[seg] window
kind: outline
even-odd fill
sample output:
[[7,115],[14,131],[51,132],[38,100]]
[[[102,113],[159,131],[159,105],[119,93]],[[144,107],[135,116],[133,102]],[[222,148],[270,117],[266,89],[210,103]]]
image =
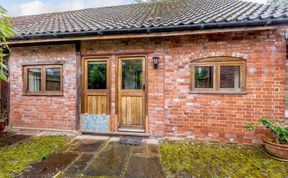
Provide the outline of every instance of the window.
[[88,63],[88,88],[89,90],[102,89],[107,89],[107,61],[91,61],[89,62]]
[[37,65],[33,66],[24,66],[24,93],[28,95],[62,95],[63,93],[63,84],[62,79],[63,81],[62,72],[62,65]]
[[216,57],[214,58],[207,58],[194,61],[191,62],[191,92],[196,93],[238,93],[245,92],[245,60],[237,58],[227,57]]
[[195,66],[195,88],[213,88],[213,67],[209,66]]
[[142,89],[143,78],[142,65],[142,60],[137,60],[122,60],[122,89],[128,89],[137,90]]

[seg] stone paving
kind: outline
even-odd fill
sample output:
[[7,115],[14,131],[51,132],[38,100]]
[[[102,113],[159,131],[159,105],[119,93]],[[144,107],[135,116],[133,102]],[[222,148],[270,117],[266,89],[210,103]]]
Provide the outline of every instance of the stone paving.
[[142,142],[140,145],[136,146],[121,144],[120,145],[116,138],[112,139],[108,138],[103,140],[93,139],[84,139],[75,139],[74,143],[72,143],[70,147],[63,152],[70,153],[76,152],[80,155],[64,170],[61,173],[58,177],[111,177],[144,178],[149,177],[154,178],[159,178],[164,177],[160,161],[160,157],[159,146],[154,144],[149,144]]
[[120,144],[118,137],[113,137],[81,136],[77,136],[71,143],[67,145],[59,152],[55,153],[44,160],[31,166],[32,167],[19,176],[21,178],[48,178],[55,177],[59,178],[82,177],[110,177],[145,178],[159,178],[164,177],[162,167],[160,161],[160,153],[158,144],[151,144],[143,141],[137,146],[122,144]]
[[[17,177],[24,178],[48,178],[55,177],[59,178],[82,177],[105,177],[150,178],[159,178],[164,177],[160,159],[159,145],[157,144],[157,140],[134,138],[134,140],[139,140],[140,144],[132,145],[124,144],[120,141],[120,137],[87,136],[81,135],[76,137],[72,142],[66,145],[58,152],[53,154],[40,162],[33,164],[30,168]],[[0,135],[0,149],[10,146],[14,144],[24,142],[30,139],[34,136],[49,135],[51,133],[41,132],[18,132],[14,133],[9,133]],[[124,138],[124,143],[128,140]]]

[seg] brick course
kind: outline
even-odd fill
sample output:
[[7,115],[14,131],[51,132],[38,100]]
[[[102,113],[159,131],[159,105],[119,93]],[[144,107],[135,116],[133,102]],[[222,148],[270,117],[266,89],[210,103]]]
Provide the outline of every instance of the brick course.
[[[269,117],[275,119],[284,119],[285,101],[285,72],[286,44],[283,31],[280,27],[278,30],[269,30],[263,31],[224,33],[175,37],[113,40],[83,41],[81,45],[82,54],[110,56],[112,69],[111,100],[111,117],[114,121],[116,117],[116,59],[121,54],[130,53],[147,55],[147,91],[149,132],[153,135],[158,136],[184,137],[198,139],[217,139],[223,141],[250,142],[259,142],[252,133],[246,131],[243,127],[247,123],[255,122],[261,117]],[[12,123],[18,126],[55,128],[66,129],[75,129],[76,67],[76,59],[73,45],[50,47],[32,47],[12,48],[10,60],[11,72],[11,115]],[[223,56],[238,57],[247,60],[246,95],[224,94],[189,94],[190,75],[189,62],[201,58]],[[68,62],[64,64],[64,97],[30,97],[22,96],[22,86],[21,61],[38,61],[40,60],[64,60]],[[160,58],[159,68],[154,71],[152,57],[157,54]],[[33,50],[38,51],[33,54]]]

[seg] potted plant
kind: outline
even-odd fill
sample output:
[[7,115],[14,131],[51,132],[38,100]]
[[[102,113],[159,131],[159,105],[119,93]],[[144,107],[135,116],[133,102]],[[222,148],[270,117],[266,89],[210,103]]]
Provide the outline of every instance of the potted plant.
[[3,130],[4,132],[5,127],[7,123],[8,118],[8,114],[7,110],[2,110],[0,113],[0,134]]
[[269,130],[270,134],[270,136],[262,138],[265,147],[268,153],[273,156],[284,159],[288,159],[288,127],[285,127],[285,121],[281,120],[282,121],[276,122],[268,119],[264,119],[262,118],[258,120],[259,124],[249,124],[245,126],[245,128],[251,131],[251,130],[255,130],[257,128],[261,125],[262,125],[267,129]]

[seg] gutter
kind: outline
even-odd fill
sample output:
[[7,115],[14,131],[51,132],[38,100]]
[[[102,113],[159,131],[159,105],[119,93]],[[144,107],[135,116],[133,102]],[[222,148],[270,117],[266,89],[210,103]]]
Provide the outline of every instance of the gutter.
[[288,18],[283,18],[279,19],[272,19],[252,21],[238,22],[217,23],[197,24],[186,25],[168,26],[143,27],[139,28],[123,29],[102,30],[90,31],[71,32],[57,33],[49,33],[43,34],[29,35],[17,36],[9,38],[9,40],[20,40],[41,39],[61,38],[72,37],[78,37],[98,35],[101,36],[105,35],[128,34],[135,34],[159,32],[168,32],[183,31],[192,30],[190,31],[196,30],[221,29],[231,28],[248,27],[270,26],[275,25],[288,24]]

